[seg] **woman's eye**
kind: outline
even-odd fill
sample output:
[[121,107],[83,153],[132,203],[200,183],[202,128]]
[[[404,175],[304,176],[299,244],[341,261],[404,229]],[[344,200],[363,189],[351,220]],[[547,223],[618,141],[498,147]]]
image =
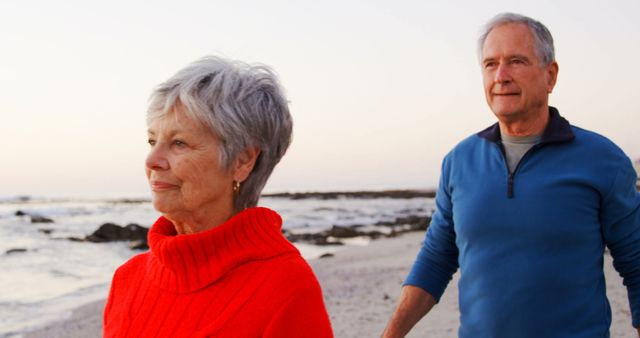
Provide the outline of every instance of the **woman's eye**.
[[148,139],[148,143],[150,146],[154,146],[156,142],[156,141],[152,139]]
[[184,142],[180,140],[174,140],[173,143],[175,146],[179,148],[183,148],[187,147],[187,144]]

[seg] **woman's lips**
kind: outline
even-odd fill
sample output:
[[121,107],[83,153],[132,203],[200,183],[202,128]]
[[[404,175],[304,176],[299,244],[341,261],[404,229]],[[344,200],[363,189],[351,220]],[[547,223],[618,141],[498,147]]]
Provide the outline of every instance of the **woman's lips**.
[[178,188],[180,186],[166,182],[160,181],[151,181],[150,184],[152,190],[155,191],[159,191],[170,190]]

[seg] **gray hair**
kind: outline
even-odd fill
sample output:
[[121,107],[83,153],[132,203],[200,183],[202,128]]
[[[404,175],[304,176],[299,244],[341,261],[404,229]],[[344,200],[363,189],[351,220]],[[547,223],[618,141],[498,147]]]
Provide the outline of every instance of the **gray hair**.
[[506,24],[512,23],[521,24],[525,24],[533,35],[535,42],[535,50],[542,65],[546,66],[555,61],[555,55],[554,44],[552,36],[548,29],[540,22],[529,17],[513,13],[501,13],[492,18],[483,28],[480,36],[478,40],[478,51],[479,61],[482,62],[483,56],[482,50],[486,39],[489,34],[495,27]]
[[148,123],[171,112],[180,104],[184,106],[188,115],[208,127],[221,140],[220,162],[223,168],[229,169],[239,154],[249,148],[257,147],[260,152],[252,171],[235,196],[234,207],[236,212],[257,205],[260,194],[275,166],[285,153],[291,141],[293,121],[289,112],[287,100],[274,72],[269,67],[262,65],[251,65],[238,61],[224,59],[219,57],[208,56],[192,63],[155,88],[150,97],[147,118]]

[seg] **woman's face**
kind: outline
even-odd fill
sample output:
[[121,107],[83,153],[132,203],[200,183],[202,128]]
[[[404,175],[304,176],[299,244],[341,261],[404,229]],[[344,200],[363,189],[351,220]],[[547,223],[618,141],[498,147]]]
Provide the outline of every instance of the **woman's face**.
[[219,160],[220,144],[217,138],[202,124],[189,118],[185,113],[183,107],[178,106],[174,111],[151,122],[148,133],[150,149],[146,162],[146,173],[152,192],[154,208],[167,216],[185,218],[180,215],[204,213],[216,210],[223,212],[233,210],[233,193],[232,189],[233,175],[231,171],[223,169]]

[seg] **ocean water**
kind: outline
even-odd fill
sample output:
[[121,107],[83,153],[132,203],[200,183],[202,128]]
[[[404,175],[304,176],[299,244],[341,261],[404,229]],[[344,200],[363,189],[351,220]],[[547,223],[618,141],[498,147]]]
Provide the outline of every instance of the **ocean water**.
[[[107,297],[110,280],[115,269],[139,251],[129,250],[127,242],[97,243],[69,241],[69,237],[83,238],[104,223],[110,222],[122,225],[133,223],[148,227],[160,216],[149,202],[105,199],[35,199],[5,198],[0,200],[0,338],[19,337],[20,333],[68,317],[73,309],[80,305]],[[361,229],[373,229],[384,232],[386,230],[374,224],[381,221],[392,222],[397,218],[412,215],[429,216],[433,208],[433,200],[426,198],[394,199],[388,198],[364,199],[360,198],[312,199],[293,200],[285,198],[261,198],[260,205],[277,210],[284,219],[283,228],[293,232],[316,232],[328,229],[334,225],[345,226],[357,226]],[[305,258],[313,259],[324,253],[340,250],[337,246],[324,247],[301,243],[295,243]],[[16,216],[17,210],[53,219],[54,223],[32,223],[29,216]],[[348,245],[367,245],[369,238],[355,238],[344,242]],[[23,249],[19,252],[6,253],[13,249]]]

